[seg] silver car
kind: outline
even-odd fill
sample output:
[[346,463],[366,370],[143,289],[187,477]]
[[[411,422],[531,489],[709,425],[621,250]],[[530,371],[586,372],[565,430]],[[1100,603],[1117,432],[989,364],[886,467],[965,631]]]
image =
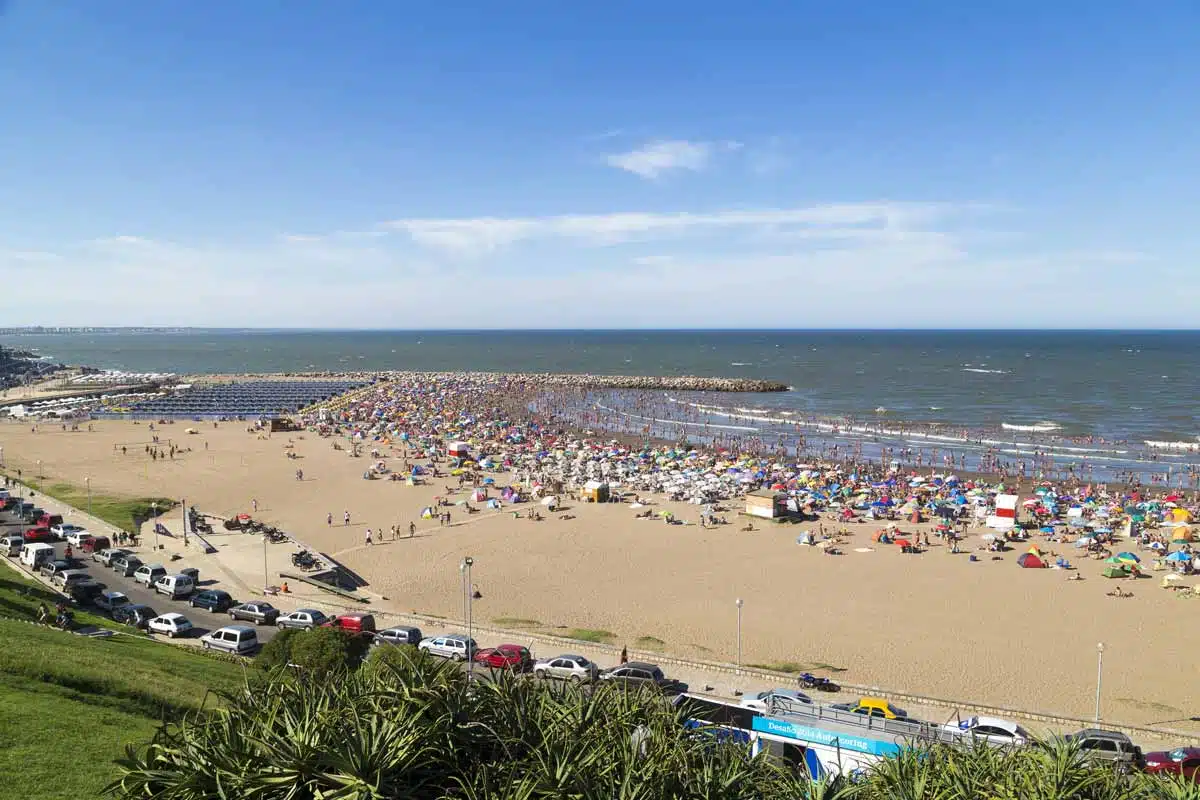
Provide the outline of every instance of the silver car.
[[536,677],[545,679],[550,678],[570,681],[574,683],[593,682],[599,677],[599,668],[595,663],[580,655],[565,654],[553,658],[541,660],[535,663],[532,671]]
[[762,691],[742,698],[740,705],[745,708],[749,708],[767,713],[778,712],[787,712],[795,705],[813,705],[813,700],[806,694],[800,691],[787,688],[781,688]]

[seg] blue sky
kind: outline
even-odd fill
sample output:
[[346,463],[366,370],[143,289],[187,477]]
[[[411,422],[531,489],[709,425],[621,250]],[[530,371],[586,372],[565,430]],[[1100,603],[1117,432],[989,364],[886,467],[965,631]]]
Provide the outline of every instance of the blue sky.
[[304,327],[1198,327],[1200,302],[1200,133],[1200,6],[1194,2],[1124,3],[712,3],[70,2],[0,1],[0,272],[9,288],[0,294],[3,324],[300,326]]

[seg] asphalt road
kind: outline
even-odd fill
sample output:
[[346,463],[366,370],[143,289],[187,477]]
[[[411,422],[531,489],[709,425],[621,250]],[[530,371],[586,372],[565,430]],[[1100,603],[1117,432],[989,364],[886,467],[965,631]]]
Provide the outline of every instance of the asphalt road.
[[[133,603],[147,605],[159,614],[174,612],[181,613],[195,625],[187,638],[197,639],[204,634],[228,624],[233,624],[226,613],[216,614],[204,609],[192,608],[186,599],[174,600],[134,581],[133,577],[124,577],[98,562],[93,562],[91,554],[76,551],[73,556],[82,563],[79,568],[86,569],[89,574],[108,591],[118,591],[128,596]],[[23,533],[29,526],[18,521],[9,512],[0,512],[0,536]],[[277,632],[275,626],[257,626],[258,639],[264,643],[270,640]],[[217,588],[216,581],[206,580],[201,574],[200,589]],[[52,543],[58,558],[63,557],[66,542]],[[106,613],[96,607],[88,607],[89,611],[100,614]],[[20,556],[10,556],[11,561],[17,561]],[[236,624],[250,624],[240,621]]]

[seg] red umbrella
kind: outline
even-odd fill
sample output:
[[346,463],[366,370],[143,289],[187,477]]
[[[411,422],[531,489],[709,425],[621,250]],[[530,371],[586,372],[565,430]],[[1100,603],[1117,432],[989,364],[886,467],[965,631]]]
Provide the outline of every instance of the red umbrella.
[[238,515],[237,519],[240,521],[248,521],[252,518],[249,514],[243,513]]
[[909,540],[901,538],[894,541],[897,546],[902,547],[912,547],[912,544]]

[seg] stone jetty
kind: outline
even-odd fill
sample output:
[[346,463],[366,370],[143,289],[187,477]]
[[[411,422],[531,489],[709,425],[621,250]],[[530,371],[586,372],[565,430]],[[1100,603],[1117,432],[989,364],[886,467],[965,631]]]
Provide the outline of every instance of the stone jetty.
[[556,373],[443,372],[391,371],[373,371],[369,372],[327,372],[225,375],[199,375],[186,378],[190,382],[205,383],[226,380],[252,381],[303,378],[318,378],[348,380],[418,380],[425,379],[442,381],[459,379],[516,388],[553,387],[591,389],[614,389],[753,393],[782,392],[790,390],[787,384],[776,381],[708,376],[644,376]]

